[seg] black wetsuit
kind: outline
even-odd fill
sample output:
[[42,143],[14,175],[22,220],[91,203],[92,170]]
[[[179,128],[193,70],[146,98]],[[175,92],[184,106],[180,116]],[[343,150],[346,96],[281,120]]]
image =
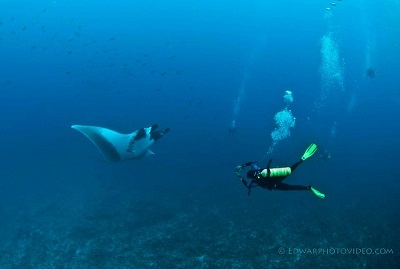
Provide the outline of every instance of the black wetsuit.
[[[295,185],[291,185],[281,182],[288,176],[280,177],[270,177],[270,172],[269,168],[265,168],[269,170],[268,171],[267,177],[263,177],[261,174],[259,178],[254,179],[254,183],[263,188],[265,188],[269,190],[280,190],[284,191],[291,190],[309,190],[310,188],[309,186]],[[294,164],[290,167],[292,172],[297,168],[300,163],[302,163],[302,159]],[[265,169],[262,169],[258,171],[260,172]]]

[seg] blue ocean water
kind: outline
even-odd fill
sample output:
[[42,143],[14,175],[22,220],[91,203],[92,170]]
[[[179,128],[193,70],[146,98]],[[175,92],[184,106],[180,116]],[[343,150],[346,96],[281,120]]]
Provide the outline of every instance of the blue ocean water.
[[[0,153],[0,268],[398,268],[400,263],[399,171],[397,167],[400,150],[399,138],[400,82],[400,1],[355,0],[330,1],[225,1],[221,0],[181,1],[152,1],[0,0],[0,111],[2,147]],[[87,138],[69,127],[74,124],[102,126],[125,134],[155,124],[172,130],[150,148],[157,154],[140,160],[108,163]],[[285,167],[297,161],[311,142],[319,146],[317,153],[301,165],[285,182],[289,184],[312,186],[326,194],[326,199],[318,199],[307,191],[272,191],[255,187],[250,197],[235,173],[235,166],[250,161],[261,161],[263,167],[272,158],[272,166]],[[275,114],[286,109],[296,125],[290,128],[283,119],[274,120]],[[285,91],[291,91],[294,102],[284,102]],[[275,130],[282,131],[274,140],[272,134]],[[228,131],[235,121],[235,132]]]

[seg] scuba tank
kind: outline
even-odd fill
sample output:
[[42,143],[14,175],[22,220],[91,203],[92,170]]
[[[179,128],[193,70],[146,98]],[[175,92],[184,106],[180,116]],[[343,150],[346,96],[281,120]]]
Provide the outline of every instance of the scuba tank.
[[275,177],[285,177],[290,175],[291,173],[291,168],[289,167],[284,167],[282,168],[270,168],[269,171],[269,176],[270,178]]
[[272,160],[273,159],[270,159],[266,169],[263,169],[260,174],[261,174],[262,177],[267,178],[273,178],[286,177],[290,175],[291,173],[291,169],[290,167],[274,168],[270,168],[270,167]]

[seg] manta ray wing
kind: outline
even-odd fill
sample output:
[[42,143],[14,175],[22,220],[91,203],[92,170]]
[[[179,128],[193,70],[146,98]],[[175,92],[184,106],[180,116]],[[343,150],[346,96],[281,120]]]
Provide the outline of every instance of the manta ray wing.
[[72,125],[71,128],[78,130],[94,143],[99,150],[103,155],[105,159],[111,162],[116,162],[124,159],[122,155],[121,157],[121,152],[125,150],[126,151],[127,146],[129,143],[130,139],[129,135],[121,134],[112,130],[105,128],[93,126],[76,125]]

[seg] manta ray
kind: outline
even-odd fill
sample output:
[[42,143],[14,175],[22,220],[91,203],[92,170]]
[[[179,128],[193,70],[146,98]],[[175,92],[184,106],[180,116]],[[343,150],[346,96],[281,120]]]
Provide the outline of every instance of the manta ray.
[[155,124],[150,127],[137,130],[129,134],[122,134],[106,128],[93,126],[77,125],[72,125],[71,128],[75,129],[83,134],[96,145],[107,161],[115,162],[132,159],[138,159],[155,154],[148,148],[169,131],[169,128],[162,131],[156,130],[159,125]]

